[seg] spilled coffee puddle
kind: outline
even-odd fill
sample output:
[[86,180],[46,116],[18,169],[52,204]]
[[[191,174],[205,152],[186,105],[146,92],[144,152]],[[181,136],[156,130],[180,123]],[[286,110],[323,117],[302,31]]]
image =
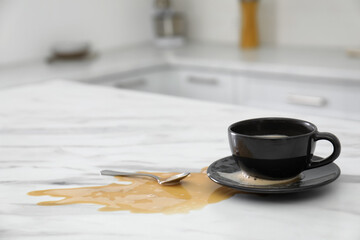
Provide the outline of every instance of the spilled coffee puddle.
[[[197,209],[201,209],[208,204],[216,203],[229,198],[240,191],[221,186],[213,182],[206,176],[206,168],[199,173],[193,173],[182,181],[180,185],[166,186],[160,185],[154,180],[143,178],[115,177],[120,181],[125,182],[129,182],[129,184],[119,184],[115,183],[103,186],[61,189],[54,189],[35,191],[27,193],[32,196],[43,196],[62,197],[62,200],[40,202],[38,205],[45,206],[52,206],[74,204],[93,204],[104,205],[99,211],[129,211],[135,213],[163,213],[167,214],[184,213]],[[177,173],[150,173],[163,178],[169,177]]]

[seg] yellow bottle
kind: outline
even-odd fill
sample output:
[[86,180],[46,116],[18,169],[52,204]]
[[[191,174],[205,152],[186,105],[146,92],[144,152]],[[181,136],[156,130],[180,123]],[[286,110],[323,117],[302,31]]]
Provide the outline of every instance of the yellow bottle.
[[241,3],[242,23],[241,38],[240,36],[241,41],[239,44],[241,48],[246,49],[255,48],[259,45],[258,38],[257,17],[257,9],[258,1],[256,0],[240,0]]

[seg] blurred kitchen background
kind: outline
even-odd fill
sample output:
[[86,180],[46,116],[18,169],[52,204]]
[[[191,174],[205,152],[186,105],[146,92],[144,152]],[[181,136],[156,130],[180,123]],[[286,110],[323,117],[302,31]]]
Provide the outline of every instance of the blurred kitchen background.
[[92,84],[215,102],[235,104],[270,109],[360,120],[360,0],[272,0],[250,1],[224,0],[122,0],[0,0],[0,88],[10,88],[23,84],[54,79],[65,79]]

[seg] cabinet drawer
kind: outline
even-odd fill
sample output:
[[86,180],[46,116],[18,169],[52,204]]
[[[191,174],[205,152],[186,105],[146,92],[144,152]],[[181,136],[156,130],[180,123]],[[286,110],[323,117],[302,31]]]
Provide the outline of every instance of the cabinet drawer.
[[232,81],[233,79],[231,75],[211,73],[193,72],[179,72],[179,95],[186,97],[219,102],[232,103]]
[[147,75],[138,75],[140,76],[135,76],[128,78],[117,78],[119,79],[114,78],[112,81],[106,82],[104,84],[118,88],[120,88],[134,90],[148,92],[159,92],[160,90],[160,79],[155,78],[151,78],[151,76]]
[[248,88],[246,94],[246,104],[254,106],[271,108],[281,110],[287,110],[327,116],[347,117],[354,118],[360,115],[360,85],[348,85],[337,83],[309,82],[289,82],[281,80],[270,80],[266,79],[262,80],[256,79],[250,79],[248,82]]
[[121,79],[117,81],[112,82],[111,85],[112,86],[118,88],[130,89],[142,91],[150,91],[150,87],[149,84],[151,83],[146,77],[142,76],[141,77],[137,77],[128,79]]

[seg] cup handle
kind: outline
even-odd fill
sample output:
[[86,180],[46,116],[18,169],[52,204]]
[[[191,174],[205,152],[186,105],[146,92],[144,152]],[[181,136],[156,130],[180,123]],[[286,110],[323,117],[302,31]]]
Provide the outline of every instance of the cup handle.
[[330,141],[333,146],[333,150],[332,154],[328,157],[319,161],[310,161],[307,168],[308,169],[314,168],[326,165],[332,162],[340,155],[341,149],[341,145],[339,139],[334,135],[330,133],[326,132],[316,132],[314,136],[314,140],[316,141],[321,140],[326,140]]

